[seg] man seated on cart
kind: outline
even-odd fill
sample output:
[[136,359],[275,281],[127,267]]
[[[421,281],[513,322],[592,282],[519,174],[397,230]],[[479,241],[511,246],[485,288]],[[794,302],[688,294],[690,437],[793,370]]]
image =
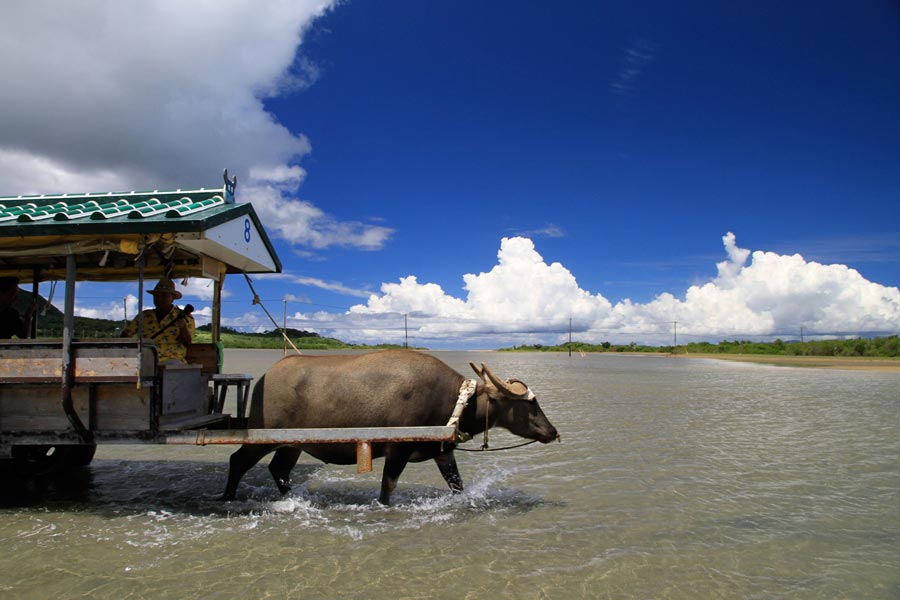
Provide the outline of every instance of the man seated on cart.
[[[155,308],[143,310],[143,337],[152,339],[158,347],[159,354],[158,359],[160,364],[172,361],[186,363],[187,348],[191,345],[196,326],[193,317],[187,312],[174,305],[173,301],[182,297],[182,293],[176,290],[174,282],[169,279],[161,279],[153,289],[147,292],[153,296]],[[133,337],[137,334],[138,316],[126,325],[122,332],[122,337]]]
[[19,278],[12,276],[0,277],[0,339],[10,339],[14,336],[23,339],[30,337],[31,321],[37,304],[33,303],[27,308],[24,321],[14,306],[17,300],[19,291]]

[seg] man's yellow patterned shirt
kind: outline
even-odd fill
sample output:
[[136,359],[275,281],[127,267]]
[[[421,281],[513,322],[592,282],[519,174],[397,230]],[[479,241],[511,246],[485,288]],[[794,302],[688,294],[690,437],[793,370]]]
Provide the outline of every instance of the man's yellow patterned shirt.
[[[155,309],[147,309],[142,312],[143,318],[143,338],[152,338],[159,350],[158,362],[162,363],[171,359],[186,362],[186,347],[178,340],[178,328],[177,324],[172,323],[182,312],[176,309],[171,310],[161,321],[157,321]],[[123,335],[129,337],[134,337],[137,332],[137,317],[124,328]],[[194,336],[196,325],[192,316],[186,314],[185,318],[192,337]],[[156,335],[162,328],[166,328],[162,333]]]

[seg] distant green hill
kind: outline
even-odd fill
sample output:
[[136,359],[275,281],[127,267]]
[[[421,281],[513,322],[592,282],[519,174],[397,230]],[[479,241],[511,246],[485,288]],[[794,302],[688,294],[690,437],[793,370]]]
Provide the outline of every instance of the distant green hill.
[[[268,348],[279,349],[285,346],[282,334],[278,329],[257,333],[251,333],[241,332],[223,325],[220,332],[220,338],[227,348]],[[394,344],[366,345],[350,344],[334,338],[322,337],[318,333],[288,328],[284,330],[287,336],[298,349],[315,350],[396,348],[402,347]],[[211,341],[211,325],[198,326],[194,341],[201,343],[207,343]]]
[[[46,299],[38,296],[37,321],[37,337],[61,337],[63,326],[63,313],[53,305],[47,304]],[[102,319],[96,319],[75,316],[75,337],[117,337],[122,328],[124,322]],[[32,301],[33,294],[20,288],[18,299],[15,306],[22,316]]]
[[[288,328],[285,333],[298,349],[312,350],[398,348],[403,346],[393,344],[367,345],[350,344],[333,338],[322,337],[317,333]],[[222,327],[221,339],[227,348],[262,348],[281,349],[284,344],[282,334],[277,329],[260,333],[244,333],[228,327]],[[118,337],[123,327],[123,321],[80,317],[75,317],[75,338],[93,338]],[[48,305],[43,297],[38,296],[37,337],[62,337],[63,321],[63,313],[52,305]],[[19,296],[15,307],[22,316],[32,301],[32,294],[20,288]],[[211,326],[206,325],[198,327],[194,340],[199,343],[207,343],[211,341]],[[40,314],[45,306],[46,314]]]

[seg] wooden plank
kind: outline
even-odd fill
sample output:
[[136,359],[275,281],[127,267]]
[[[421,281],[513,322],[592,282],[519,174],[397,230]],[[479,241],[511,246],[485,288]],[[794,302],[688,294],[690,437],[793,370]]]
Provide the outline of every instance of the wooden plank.
[[[3,431],[32,430],[52,431],[57,430],[64,431],[70,429],[70,424],[62,408],[60,388],[58,384],[52,385],[8,385],[0,386],[0,425]],[[87,388],[73,389],[72,397],[73,406],[80,418],[87,422],[89,401]]]
[[193,343],[188,347],[186,356],[188,364],[200,364],[204,375],[212,375],[218,372],[218,349],[214,343]]
[[454,427],[444,426],[424,426],[419,427],[349,428],[265,429],[230,430],[203,430],[166,435],[166,443],[182,445],[243,444],[326,443],[389,442],[454,442],[456,431]]
[[201,367],[197,365],[174,364],[165,366],[163,371],[162,388],[162,415],[180,415],[186,413],[194,415],[209,414],[210,395],[209,391],[208,380],[201,376]]
[[75,381],[102,381],[106,380],[117,381],[138,381],[138,359],[136,354],[131,356],[75,356]]
[[[98,430],[141,430],[150,428],[150,405],[153,388],[138,388],[132,383],[108,384],[94,385],[94,415],[89,415],[89,385],[76,385],[73,389],[73,402],[76,412],[85,423],[93,422]],[[60,387],[57,381],[48,385],[25,384],[0,386],[0,427],[4,431],[67,431],[70,425],[61,406]]]
[[97,431],[115,431],[142,430],[150,428],[150,406],[152,395],[152,388],[136,388],[134,384],[106,384],[94,386],[96,414],[95,419]]
[[55,380],[59,383],[62,374],[60,349],[54,357],[31,356],[18,353],[14,354],[10,352],[0,353],[0,378],[3,382],[44,381]]
[[[155,374],[155,348],[149,340],[145,340],[144,351],[139,355],[137,340],[82,340],[73,343],[75,377],[76,381],[136,381],[140,378],[152,378]],[[13,342],[7,341],[0,342],[0,383],[45,382],[62,377],[62,343],[58,340],[21,340]]]
[[[7,351],[0,354],[0,381],[5,383],[40,382],[61,381],[62,371],[61,349],[56,349],[52,358],[42,351],[34,352],[29,349],[24,349],[19,352]],[[131,350],[130,355],[108,353],[104,356],[75,356],[75,381],[135,381],[139,380],[138,359],[135,349],[125,348],[121,350]],[[152,376],[152,372],[144,375]]]

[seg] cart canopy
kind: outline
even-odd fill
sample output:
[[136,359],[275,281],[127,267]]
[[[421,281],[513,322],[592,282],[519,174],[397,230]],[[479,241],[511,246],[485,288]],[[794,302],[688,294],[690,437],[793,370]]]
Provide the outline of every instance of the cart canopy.
[[109,281],[137,279],[136,260],[144,258],[143,275],[148,278],[205,277],[218,280],[226,273],[254,273],[281,272],[282,265],[251,203],[235,204],[234,183],[226,179],[226,186],[214,189],[73,194],[0,197],[0,275],[17,275],[22,282],[66,278],[66,256],[74,255],[79,280]]

